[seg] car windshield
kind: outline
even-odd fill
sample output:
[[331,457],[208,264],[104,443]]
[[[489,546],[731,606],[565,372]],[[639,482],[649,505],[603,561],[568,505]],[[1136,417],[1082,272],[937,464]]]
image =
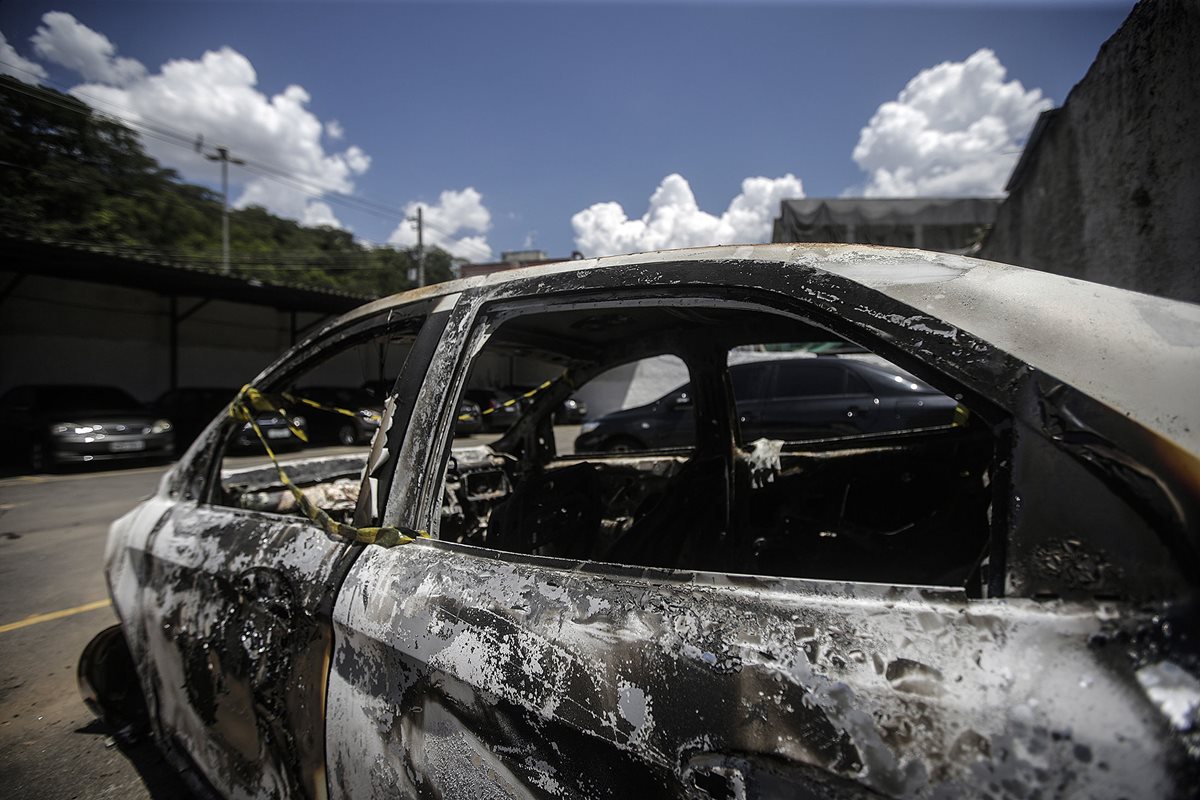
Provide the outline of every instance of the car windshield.
[[66,385],[39,387],[37,393],[37,405],[40,410],[55,411],[88,410],[103,411],[136,410],[141,406],[135,399],[119,388],[107,386]]

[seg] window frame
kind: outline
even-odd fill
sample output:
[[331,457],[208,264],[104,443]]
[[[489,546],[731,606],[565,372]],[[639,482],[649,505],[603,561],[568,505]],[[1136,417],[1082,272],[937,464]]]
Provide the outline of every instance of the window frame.
[[[361,311],[342,318],[314,333],[288,350],[255,377],[251,384],[267,392],[276,392],[299,376],[306,374],[328,360],[373,339],[399,332],[409,325],[414,327],[412,343],[400,370],[401,375],[413,369],[424,373],[426,365],[412,360],[423,337],[440,336],[441,329],[428,330],[437,298],[423,298],[403,305],[378,309],[367,306]],[[312,524],[300,514],[250,510],[227,505],[222,502],[222,466],[241,425],[226,415],[218,414],[197,438],[198,448],[193,446],[180,462],[178,473],[182,477],[173,489],[186,498],[195,498],[200,506],[213,509],[231,510],[252,515],[260,515]],[[388,443],[376,441],[366,449],[368,464],[374,466],[373,476],[384,466],[376,455],[380,445],[386,450],[394,435],[403,435],[407,418],[398,419],[394,416],[387,434]],[[382,508],[376,508],[376,516],[382,516]]]
[[[437,445],[431,452],[426,465],[420,526],[436,538],[440,531],[440,513],[444,479],[453,443],[453,412],[470,375],[475,360],[505,323],[523,316],[579,309],[627,308],[633,304],[658,308],[686,306],[727,308],[734,306],[758,313],[793,320],[803,325],[829,329],[820,322],[763,300],[730,300],[711,290],[699,287],[695,290],[665,294],[651,290],[638,292],[638,298],[615,299],[602,293],[573,293],[560,298],[543,295],[533,298],[477,298],[475,303],[463,303],[472,307],[473,313],[461,321],[461,346],[455,363],[454,378],[440,394],[439,426],[432,438]],[[726,385],[722,392],[730,417],[726,422],[730,437],[730,458],[734,448],[743,447],[731,385]],[[491,557],[522,558],[545,558],[534,554],[514,553],[480,546],[479,551]],[[829,365],[840,370],[843,382],[851,371],[844,364]],[[726,351],[720,355],[725,360],[723,381],[728,384],[728,355]],[[766,380],[768,388],[774,384],[776,369],[771,369]],[[560,456],[555,452],[556,459],[579,460],[579,456]],[[603,460],[603,455],[589,454],[581,458]],[[607,364],[598,374],[620,364]],[[622,564],[621,568],[639,568],[635,565]],[[692,382],[696,377],[689,363]],[[448,349],[452,342],[446,341],[442,345]],[[697,451],[691,450],[688,457],[694,457]],[[653,457],[656,452],[647,452],[646,456]],[[830,331],[841,337],[843,333]]]

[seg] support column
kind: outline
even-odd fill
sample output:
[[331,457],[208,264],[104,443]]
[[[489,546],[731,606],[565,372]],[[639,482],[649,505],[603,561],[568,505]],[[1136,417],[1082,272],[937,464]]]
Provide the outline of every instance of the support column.
[[193,315],[210,302],[211,298],[201,299],[184,312],[180,313],[179,308],[178,297],[173,294],[170,298],[170,332],[169,336],[170,358],[170,374],[169,389],[178,389],[179,347],[179,328],[181,323]]
[[180,321],[178,313],[178,297],[172,294],[169,299],[169,389],[174,391],[178,386],[178,351],[179,347],[178,330]]

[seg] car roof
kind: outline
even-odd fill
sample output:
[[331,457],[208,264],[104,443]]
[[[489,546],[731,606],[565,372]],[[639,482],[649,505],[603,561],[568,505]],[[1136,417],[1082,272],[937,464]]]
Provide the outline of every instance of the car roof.
[[[918,310],[921,314],[887,321],[912,329],[914,336],[955,338],[962,330],[1065,382],[1194,453],[1200,454],[1200,317],[1200,306],[1025,268],[961,256],[917,250],[865,245],[815,244],[767,244],[694,248],[576,260],[506,271],[426,287],[374,301],[343,317],[343,322],[422,299],[451,296],[471,288],[501,285],[533,277],[543,282],[556,276],[594,269],[620,270],[684,262],[728,264],[731,284],[740,284],[738,262],[769,262],[779,268],[781,284],[799,297],[807,283],[824,292],[828,287],[819,272],[854,282]],[[933,331],[924,325],[924,314],[945,321],[951,328]]]

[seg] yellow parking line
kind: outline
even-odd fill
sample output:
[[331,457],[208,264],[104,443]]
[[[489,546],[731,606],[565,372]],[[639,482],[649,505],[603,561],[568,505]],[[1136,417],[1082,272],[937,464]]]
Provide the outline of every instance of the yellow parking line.
[[15,622],[0,625],[0,634],[26,627],[110,606],[111,600],[105,599],[67,609],[31,616]]

